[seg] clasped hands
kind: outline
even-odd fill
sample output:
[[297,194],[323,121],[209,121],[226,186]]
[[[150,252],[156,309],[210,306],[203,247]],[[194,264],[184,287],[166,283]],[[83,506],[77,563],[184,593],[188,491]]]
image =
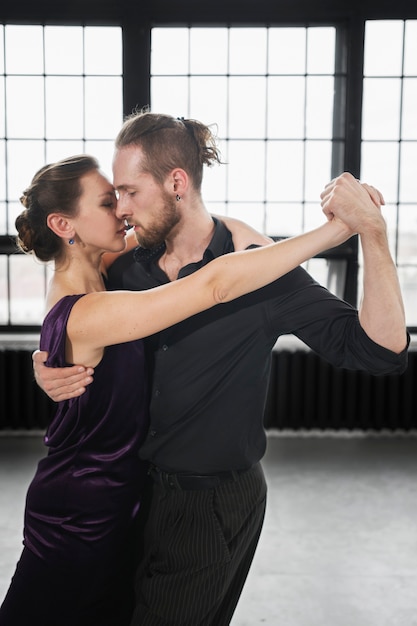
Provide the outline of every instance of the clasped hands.
[[322,209],[329,221],[336,219],[341,220],[350,230],[352,235],[357,234],[363,235],[371,230],[385,231],[386,227],[381,211],[381,206],[385,204],[383,196],[379,190],[372,186],[361,182],[350,173],[345,172],[326,185],[320,196]]

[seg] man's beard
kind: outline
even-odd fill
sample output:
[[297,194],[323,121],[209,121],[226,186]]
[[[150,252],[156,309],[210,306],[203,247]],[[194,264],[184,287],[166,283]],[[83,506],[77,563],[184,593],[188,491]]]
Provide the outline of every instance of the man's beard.
[[164,205],[159,216],[156,220],[154,225],[149,227],[143,232],[136,231],[136,237],[138,242],[141,247],[148,249],[156,248],[163,243],[180,220],[180,217],[177,212],[176,200],[171,197],[168,193],[163,193]]

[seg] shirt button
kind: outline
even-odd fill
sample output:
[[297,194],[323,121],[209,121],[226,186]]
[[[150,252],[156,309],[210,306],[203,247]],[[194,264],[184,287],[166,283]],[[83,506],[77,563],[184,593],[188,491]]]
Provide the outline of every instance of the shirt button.
[[160,395],[160,391],[157,389],[154,394],[156,396],[154,397],[159,397]]
[[168,347],[165,343],[162,347],[163,352],[164,351],[167,351],[168,349]]
[[149,434],[151,437],[155,437],[156,436],[156,432],[155,430],[151,430],[149,433]]

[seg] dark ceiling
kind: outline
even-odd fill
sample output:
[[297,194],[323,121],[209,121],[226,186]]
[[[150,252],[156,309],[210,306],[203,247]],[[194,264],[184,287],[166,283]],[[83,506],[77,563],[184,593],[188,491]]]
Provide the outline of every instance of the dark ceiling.
[[26,23],[40,22],[51,23],[67,22],[110,23],[124,23],[133,19],[149,23],[212,23],[249,24],[299,21],[301,15],[306,21],[321,22],[328,20],[339,20],[369,18],[417,18],[417,0],[217,0],[147,0],[84,0],[59,1],[54,0],[0,0],[0,21]]

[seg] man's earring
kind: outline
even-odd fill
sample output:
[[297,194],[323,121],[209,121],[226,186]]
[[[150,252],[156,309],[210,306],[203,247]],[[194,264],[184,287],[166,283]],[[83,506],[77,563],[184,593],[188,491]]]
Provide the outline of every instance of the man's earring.
[[182,199],[181,198],[177,193],[176,197],[176,201],[178,202]]
[[75,243],[73,238],[70,238],[68,242],[71,246],[72,245]]

